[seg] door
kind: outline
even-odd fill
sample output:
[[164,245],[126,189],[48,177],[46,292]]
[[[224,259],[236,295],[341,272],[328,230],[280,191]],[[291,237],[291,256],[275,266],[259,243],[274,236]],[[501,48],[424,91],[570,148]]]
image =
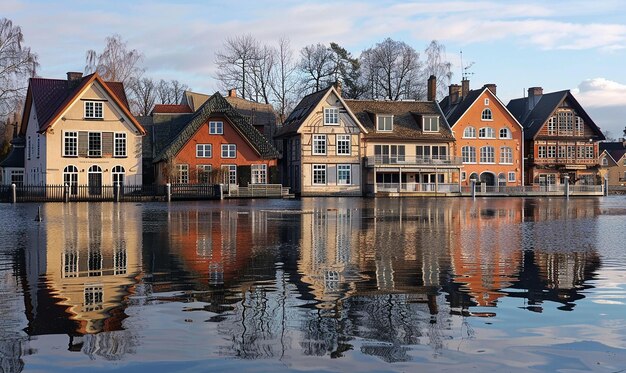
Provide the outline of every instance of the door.
[[89,168],[88,175],[88,186],[90,195],[102,195],[102,171],[100,167],[96,165],[94,165]]

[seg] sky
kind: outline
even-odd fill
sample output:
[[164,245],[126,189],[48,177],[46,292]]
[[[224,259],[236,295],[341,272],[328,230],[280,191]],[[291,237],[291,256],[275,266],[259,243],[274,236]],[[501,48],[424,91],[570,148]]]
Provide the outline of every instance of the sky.
[[403,41],[422,52],[433,38],[445,46],[447,59],[453,63],[453,83],[460,83],[463,67],[467,67],[471,88],[479,88],[488,83],[496,84],[498,97],[506,104],[509,100],[523,96],[529,87],[542,86],[545,93],[570,89],[598,126],[612,137],[622,137],[626,121],[626,5],[622,0],[478,1],[321,1],[310,2],[283,0],[243,1],[174,1],[146,0],[43,1],[1,0],[0,17],[7,17],[22,28],[25,44],[38,54],[41,66],[38,75],[48,78],[65,78],[65,72],[84,70],[86,50],[102,51],[107,35],[120,34],[130,47],[143,52],[146,75],[158,79],[177,79],[197,92],[212,93],[218,90],[215,67],[215,55],[227,37],[250,34],[263,43],[275,45],[280,38],[288,38],[297,57],[299,49],[310,44],[336,42],[355,55],[388,37]]

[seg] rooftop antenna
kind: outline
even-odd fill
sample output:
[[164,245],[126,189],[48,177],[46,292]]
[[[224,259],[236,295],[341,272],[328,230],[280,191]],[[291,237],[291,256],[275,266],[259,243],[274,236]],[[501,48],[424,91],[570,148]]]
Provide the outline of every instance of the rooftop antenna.
[[461,75],[463,80],[467,80],[470,76],[474,74],[474,73],[469,71],[469,70],[475,63],[476,62],[471,62],[466,66],[463,65],[463,53],[461,49],[460,53],[461,59],[461,67],[462,73]]

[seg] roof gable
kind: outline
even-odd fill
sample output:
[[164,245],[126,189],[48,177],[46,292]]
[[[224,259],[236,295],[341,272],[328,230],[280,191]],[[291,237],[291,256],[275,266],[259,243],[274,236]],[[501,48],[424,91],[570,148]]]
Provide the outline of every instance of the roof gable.
[[462,99],[462,101],[456,104],[450,104],[450,99],[447,95],[441,102],[441,107],[452,129],[471,108],[485,94],[495,101],[496,105],[503,109],[506,114],[516,124],[523,130],[523,126],[513,114],[509,110],[505,104],[487,87],[484,87],[480,89],[469,91],[467,97]]
[[232,126],[251,147],[254,150],[264,159],[278,158],[278,153],[265,137],[260,133],[235,109],[218,93],[215,93],[193,114],[189,118],[185,123],[183,128],[171,138],[169,144],[163,148],[154,161],[155,162],[163,161],[167,159],[173,159],[184,146],[189,141],[202,125],[206,123],[211,115],[216,114],[221,114],[227,117],[232,124]]

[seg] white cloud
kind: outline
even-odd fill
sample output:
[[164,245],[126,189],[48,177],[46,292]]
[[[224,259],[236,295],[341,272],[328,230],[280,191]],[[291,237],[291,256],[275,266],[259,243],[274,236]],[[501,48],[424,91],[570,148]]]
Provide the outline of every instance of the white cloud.
[[594,107],[626,106],[626,85],[603,78],[595,78],[585,80],[579,84],[577,88],[572,90],[572,92],[584,107]]

